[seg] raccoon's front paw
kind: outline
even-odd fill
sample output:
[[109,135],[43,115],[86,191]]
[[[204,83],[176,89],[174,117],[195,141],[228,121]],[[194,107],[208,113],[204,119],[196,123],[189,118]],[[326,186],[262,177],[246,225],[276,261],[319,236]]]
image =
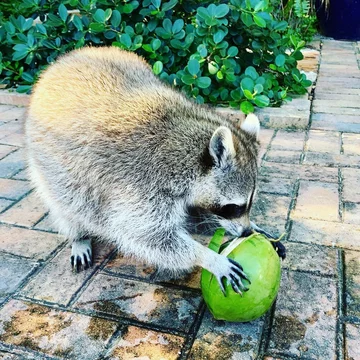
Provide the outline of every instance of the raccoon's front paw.
[[84,270],[92,266],[92,251],[91,240],[80,240],[78,241],[74,241],[72,244],[71,259],[70,257],[72,269],[73,268],[76,272],[78,272],[83,269]]
[[272,242],[272,245],[273,247],[277,252],[280,258],[284,260],[286,257],[286,249],[284,245],[280,242]]
[[242,282],[243,278],[244,279],[251,283],[249,279],[243,270],[242,266],[233,260],[226,257],[222,255],[218,255],[216,263],[213,266],[211,271],[215,276],[219,284],[224,296],[226,296],[225,285],[225,281],[228,280],[232,287],[235,292],[241,295],[243,291],[248,291],[248,289]]

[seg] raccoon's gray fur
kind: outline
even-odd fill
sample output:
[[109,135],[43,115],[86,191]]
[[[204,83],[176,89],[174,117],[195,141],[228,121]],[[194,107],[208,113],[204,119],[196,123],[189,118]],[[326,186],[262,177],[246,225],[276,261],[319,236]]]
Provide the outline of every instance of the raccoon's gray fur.
[[192,239],[187,230],[187,222],[190,209],[199,208],[209,216],[207,220],[225,228],[230,233],[238,236],[250,230],[249,211],[256,184],[259,122],[254,115],[249,116],[240,128],[205,106],[196,105],[155,77],[147,63],[133,53],[106,48],[86,48],[72,52],[62,57],[44,72],[33,91],[26,124],[29,168],[32,181],[47,206],[61,233],[73,242],[73,258],[76,265],[80,261],[84,266],[91,262],[91,249],[88,237],[97,237],[114,244],[126,255],[131,255],[158,267],[176,272],[200,266],[214,273],[219,280],[226,276],[239,293],[243,286],[239,277],[246,277],[240,266],[219,255]]

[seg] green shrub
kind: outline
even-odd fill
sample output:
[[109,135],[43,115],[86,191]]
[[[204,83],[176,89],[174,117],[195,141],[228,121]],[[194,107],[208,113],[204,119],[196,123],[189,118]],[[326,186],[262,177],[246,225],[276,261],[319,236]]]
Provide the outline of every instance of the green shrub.
[[233,106],[247,113],[253,111],[255,105],[261,107],[280,104],[284,99],[289,99],[288,93],[304,93],[311,82],[296,68],[298,60],[302,59],[300,48],[306,43],[288,33],[288,22],[273,19],[274,6],[266,0],[231,0],[227,2],[200,6],[199,1],[155,0],[145,0],[141,3],[135,0],[66,0],[62,1],[22,0],[17,3],[14,10],[19,16],[10,15],[0,26],[0,70],[3,82],[9,86],[17,86],[18,92],[28,92],[41,71],[61,54],[86,45],[98,46],[111,45],[140,54],[153,66],[153,71],[165,81],[180,88],[190,97],[201,103],[206,102]]

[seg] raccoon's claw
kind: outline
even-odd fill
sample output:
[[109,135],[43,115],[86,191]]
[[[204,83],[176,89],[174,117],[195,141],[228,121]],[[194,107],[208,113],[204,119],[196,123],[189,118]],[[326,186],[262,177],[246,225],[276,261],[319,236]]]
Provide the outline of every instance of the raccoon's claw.
[[284,260],[286,257],[286,249],[284,245],[280,242],[272,242],[272,244],[274,248],[277,252],[280,258]]
[[81,269],[85,270],[92,266],[92,254],[91,241],[89,240],[80,240],[79,241],[75,241],[72,245],[71,264],[72,267],[75,272],[79,272]]

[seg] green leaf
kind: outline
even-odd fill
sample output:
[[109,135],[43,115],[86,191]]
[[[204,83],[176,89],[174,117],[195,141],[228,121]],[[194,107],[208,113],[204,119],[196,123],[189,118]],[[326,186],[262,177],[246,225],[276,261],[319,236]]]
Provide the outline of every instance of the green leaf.
[[213,75],[217,73],[219,69],[219,66],[213,61],[208,63],[208,70],[211,75]]
[[222,71],[218,71],[216,75],[216,77],[220,80],[222,80],[224,76],[224,75]]
[[270,103],[270,101],[268,97],[264,95],[256,95],[254,101],[257,106],[261,107],[265,107],[269,105]]
[[160,61],[156,61],[153,66],[153,71],[155,75],[159,75],[162,72],[163,68],[163,63]]
[[254,8],[254,11],[257,12],[264,9],[266,5],[264,1],[260,0],[262,1],[258,1]]
[[255,68],[251,66],[250,66],[248,67],[247,67],[245,71],[245,75],[246,75],[253,79],[254,80],[256,80],[259,76]]
[[250,91],[245,89],[244,91],[243,89],[243,92],[246,98],[250,100],[252,100],[254,98],[251,92]]
[[29,51],[29,49],[25,50],[25,49],[21,51],[18,51],[14,52],[12,56],[12,60],[17,61],[18,61],[26,57]]
[[172,26],[172,33],[175,34],[181,31],[184,25],[184,21],[181,19],[177,19]]
[[249,92],[253,93],[255,84],[254,85],[254,81],[251,79],[252,78],[246,77],[241,80],[241,87],[243,91],[246,90],[251,91]]
[[254,112],[254,107],[249,101],[245,101],[241,103],[240,108],[243,113],[248,114]]
[[312,85],[312,81],[310,80],[309,80],[305,79],[307,80],[302,80],[301,83],[302,86],[307,87],[311,86]]
[[208,53],[206,47],[206,45],[202,44],[197,47],[197,51],[199,52],[200,56],[204,58],[206,57]]
[[215,12],[215,17],[217,18],[221,18],[227,15],[229,11],[230,10],[228,5],[226,4],[221,4],[217,6]]
[[171,9],[176,6],[176,5],[178,2],[178,0],[171,0],[168,2],[163,4],[162,7],[162,11],[167,11]]
[[120,43],[124,45],[126,48],[130,48],[132,41],[131,43],[131,39],[129,35],[125,33],[125,34],[120,35]]
[[101,23],[90,23],[89,28],[94,32],[103,32],[105,29],[105,25]]
[[230,93],[230,95],[232,98],[233,99],[236,101],[240,101],[241,99],[241,94],[240,89],[235,89],[237,90],[232,90]]
[[298,61],[303,59],[303,55],[301,51],[297,50],[298,51],[295,51],[290,55]]
[[22,86],[18,86],[16,89],[17,92],[20,93],[27,93],[32,89],[32,85],[20,85]]
[[263,86],[260,84],[256,84],[254,88],[254,91],[258,94],[262,93],[263,91]]
[[78,16],[74,16],[74,18],[72,20],[73,23],[77,29],[77,30],[82,31],[83,29],[83,25],[81,20]]
[[105,21],[105,14],[104,10],[100,9],[97,9],[94,15],[93,14],[93,18],[96,22],[100,23],[104,23]]
[[253,18],[254,21],[259,27],[264,28],[266,27],[266,23],[264,19],[258,15],[254,13]]
[[282,67],[285,63],[285,56],[282,54],[278,54],[280,55],[277,55],[275,59],[275,63],[278,67]]
[[159,39],[155,39],[151,42],[151,46],[154,51],[155,51],[159,49],[161,45],[161,41]]
[[196,79],[196,85],[200,88],[204,88],[202,89],[208,88],[211,84],[211,79],[208,77],[200,77]]
[[151,2],[153,6],[157,9],[160,9],[161,4],[161,0],[152,0]]
[[253,24],[253,19],[251,15],[251,14],[243,12],[241,14],[241,19],[246,26],[249,27]]
[[225,36],[225,32],[221,30],[217,31],[213,36],[213,40],[215,43],[216,44],[220,43],[224,38]]
[[181,80],[184,84],[189,85],[191,85],[195,83],[195,78],[193,76],[189,75],[183,75],[181,78]]
[[170,19],[166,18],[165,18],[163,22],[163,27],[165,30],[167,32],[171,34],[172,32],[172,23]]
[[117,10],[113,10],[110,22],[113,27],[119,27],[119,26],[121,22],[121,15],[119,11]]
[[203,7],[199,7],[197,10],[197,15],[198,15],[203,19],[205,20],[210,18],[210,16],[207,9]]
[[59,15],[62,21],[65,22],[66,22],[67,16],[68,18],[68,13],[67,9],[64,4],[60,4],[58,8]]
[[10,22],[9,21],[5,23],[4,26],[5,30],[10,34],[15,34],[16,30],[15,26]]
[[146,51],[151,53],[152,51],[153,53],[153,49],[151,45],[149,44],[146,44],[142,45],[142,48]]
[[191,59],[188,63],[187,67],[190,74],[194,76],[198,73],[200,69],[200,65],[199,61],[195,59]]
[[285,21],[279,21],[281,22],[277,22],[273,27],[274,30],[279,31],[283,31],[287,29],[288,25],[289,24]]
[[230,57],[235,57],[238,53],[238,48],[234,46],[232,46],[228,49],[227,54]]
[[105,10],[105,21],[109,20],[112,14],[112,9],[109,8]]
[[33,77],[30,73],[26,72],[25,72],[21,74],[22,79],[23,79],[27,82],[31,83],[34,82],[34,78]]

